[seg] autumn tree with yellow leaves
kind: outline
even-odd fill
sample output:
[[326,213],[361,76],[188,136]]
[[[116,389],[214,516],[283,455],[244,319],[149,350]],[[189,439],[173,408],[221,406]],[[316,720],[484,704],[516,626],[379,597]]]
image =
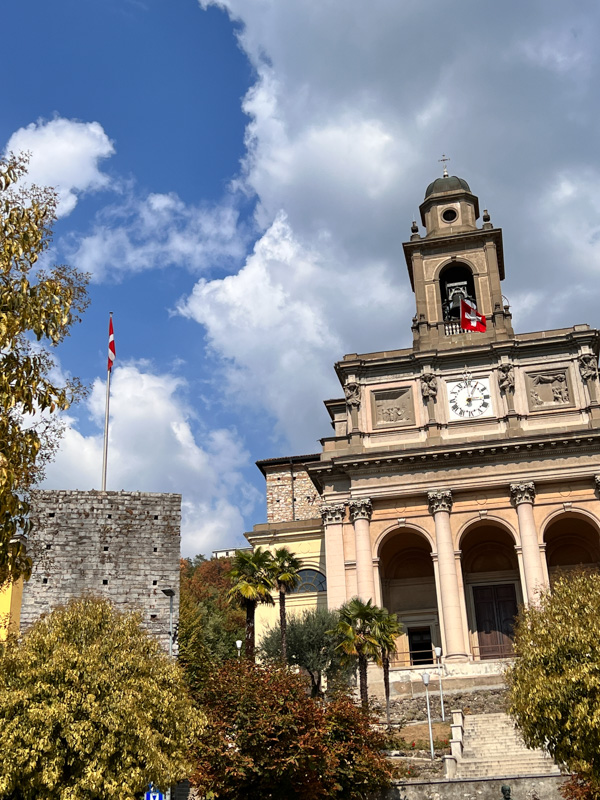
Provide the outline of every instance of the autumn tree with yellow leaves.
[[18,535],[28,533],[28,507],[26,492],[39,477],[57,442],[59,429],[52,416],[58,411],[67,409],[82,389],[76,380],[60,384],[51,377],[53,360],[47,348],[56,346],[65,338],[87,304],[87,275],[66,266],[39,268],[38,260],[49,247],[56,214],[57,195],[53,190],[24,184],[27,168],[27,155],[11,155],[0,160],[0,584],[30,572],[31,562]]
[[38,621],[25,635],[21,643],[9,641],[0,660],[0,799],[12,800],[138,800],[151,782],[164,788],[192,774],[188,755],[203,729],[202,715],[192,706],[180,667],[163,652],[158,642],[141,628],[139,615],[118,613],[107,600],[89,598],[71,602]]

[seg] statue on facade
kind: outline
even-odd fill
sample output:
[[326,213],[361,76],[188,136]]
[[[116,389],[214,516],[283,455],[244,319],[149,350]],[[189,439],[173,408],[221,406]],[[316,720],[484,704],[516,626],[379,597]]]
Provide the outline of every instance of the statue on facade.
[[432,373],[424,373],[421,377],[421,390],[422,396],[425,401],[436,398],[438,389],[436,376]]
[[509,363],[499,364],[498,379],[498,384],[501,391],[505,393],[508,391],[514,392],[515,382],[513,365]]
[[587,382],[598,378],[598,369],[595,355],[591,353],[585,353],[578,356],[579,368],[582,379]]
[[349,382],[344,385],[344,390],[346,402],[350,407],[358,408],[360,405],[360,385],[355,382]]

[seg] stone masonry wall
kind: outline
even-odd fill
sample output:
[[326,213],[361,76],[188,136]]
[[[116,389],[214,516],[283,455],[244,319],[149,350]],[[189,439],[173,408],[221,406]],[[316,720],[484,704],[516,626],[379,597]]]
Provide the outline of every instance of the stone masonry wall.
[[304,467],[300,464],[292,463],[270,467],[266,473],[267,523],[284,522],[297,520],[312,519],[320,516],[320,498],[316,489]]
[[37,491],[32,494],[32,529],[27,547],[34,560],[33,575],[24,587],[21,615],[21,630],[25,630],[43,614],[75,597],[90,595],[106,597],[120,610],[138,610],[142,612],[144,626],[168,649],[169,618],[169,598],[162,593],[163,588],[174,588],[174,627],[178,618],[181,503],[181,495],[133,492]]

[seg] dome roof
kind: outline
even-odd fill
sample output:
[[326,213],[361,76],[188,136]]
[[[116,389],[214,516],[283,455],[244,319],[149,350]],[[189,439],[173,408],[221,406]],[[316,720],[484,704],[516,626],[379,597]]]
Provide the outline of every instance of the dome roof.
[[435,179],[426,189],[425,198],[426,199],[432,195],[453,191],[462,190],[470,193],[471,191],[469,185],[465,180],[455,176],[446,176]]

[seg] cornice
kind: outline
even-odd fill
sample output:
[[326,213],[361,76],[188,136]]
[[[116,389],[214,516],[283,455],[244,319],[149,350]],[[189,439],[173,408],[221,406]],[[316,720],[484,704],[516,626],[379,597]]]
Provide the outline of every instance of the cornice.
[[462,464],[469,467],[491,461],[498,463],[531,458],[535,455],[543,458],[569,455],[575,452],[600,455],[600,430],[589,430],[557,434],[534,435],[511,440],[494,440],[475,444],[424,446],[403,450],[401,455],[395,455],[388,452],[379,452],[347,455],[324,460],[309,466],[308,470],[313,480],[320,482],[326,475],[383,474],[417,471],[427,469],[458,467]]

